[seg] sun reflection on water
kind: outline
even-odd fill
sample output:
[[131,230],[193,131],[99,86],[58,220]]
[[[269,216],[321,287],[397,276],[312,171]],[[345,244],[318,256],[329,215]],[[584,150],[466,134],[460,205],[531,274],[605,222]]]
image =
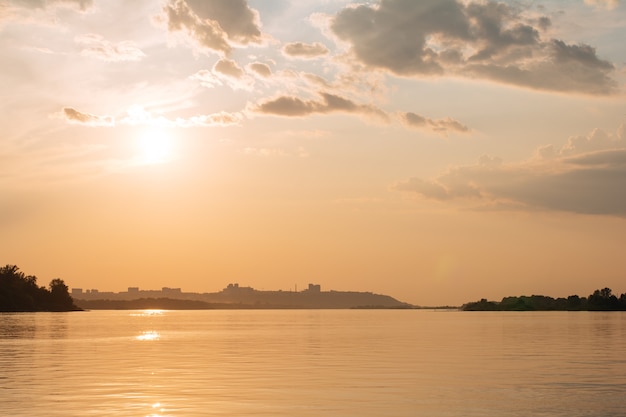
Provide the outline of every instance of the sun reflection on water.
[[165,412],[165,410],[161,405],[160,403],[154,403],[156,404],[152,404],[151,408],[155,411],[150,414],[146,415],[146,417],[164,417],[166,416],[162,414],[160,414]]
[[147,331],[145,332],[144,332],[140,335],[136,336],[136,339],[142,341],[150,341],[159,340],[160,336],[159,332],[153,331]]
[[162,413],[165,413],[165,408],[161,406],[161,403],[155,403],[151,406],[153,411],[149,414],[145,416],[148,417],[167,417],[167,415]]
[[135,317],[156,316],[162,315],[164,314],[164,310],[160,309],[148,309],[138,312],[131,313],[130,316]]

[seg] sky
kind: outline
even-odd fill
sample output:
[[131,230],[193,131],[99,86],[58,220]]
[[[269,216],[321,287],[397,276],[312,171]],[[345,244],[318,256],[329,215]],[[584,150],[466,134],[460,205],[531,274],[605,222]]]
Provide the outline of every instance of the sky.
[[620,294],[626,291],[626,4],[617,0],[482,1],[478,0],[298,0],[0,0],[0,263],[17,265],[44,285],[58,276],[71,288],[125,291],[130,285],[150,290],[176,286],[191,292],[215,292],[232,282],[264,290],[293,290],[315,282],[325,290],[354,290],[386,294],[417,305],[457,305],[482,298],[494,300],[513,295],[583,296],[605,286]]

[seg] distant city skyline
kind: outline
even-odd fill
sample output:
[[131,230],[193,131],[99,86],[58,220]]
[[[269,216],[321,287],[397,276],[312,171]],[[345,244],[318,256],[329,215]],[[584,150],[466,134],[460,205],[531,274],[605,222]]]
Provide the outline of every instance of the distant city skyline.
[[[171,309],[184,308],[190,303],[174,304],[166,300],[175,300],[192,302],[192,307],[199,308],[267,308],[413,308],[411,304],[385,294],[376,294],[371,292],[355,291],[322,291],[320,285],[310,283],[306,288],[299,290],[259,290],[252,287],[241,286],[237,283],[230,283],[219,292],[185,292],[178,288],[164,287],[160,290],[142,290],[137,287],[129,287],[127,291],[115,292],[104,292],[94,289],[84,291],[78,288],[72,289],[71,294],[81,308],[90,309],[136,309],[145,308],[140,306],[151,300],[155,303],[161,303],[164,307],[158,308]],[[206,303],[200,307],[196,302]]]
[[[128,286],[125,291],[121,290],[101,290],[97,288],[85,288],[71,287],[71,294],[104,294],[111,293],[115,294],[122,293],[135,294],[133,293],[148,292],[177,293],[181,293],[183,292],[181,287],[162,287],[159,289],[148,289],[135,286]],[[298,288],[297,285],[289,289],[258,289],[251,286],[239,286],[239,283],[230,283],[220,291],[235,289],[252,289],[260,291],[289,291],[298,292]],[[307,287],[301,287],[300,291],[321,291],[321,285],[319,284],[308,283]],[[204,293],[202,292],[190,291],[187,293]]]

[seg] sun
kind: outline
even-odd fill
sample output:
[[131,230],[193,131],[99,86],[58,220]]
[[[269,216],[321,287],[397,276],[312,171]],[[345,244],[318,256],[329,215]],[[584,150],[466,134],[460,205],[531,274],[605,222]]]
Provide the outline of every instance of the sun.
[[173,159],[173,142],[171,137],[166,130],[160,129],[151,129],[144,132],[138,139],[138,158],[140,163],[144,165],[161,164],[169,162]]

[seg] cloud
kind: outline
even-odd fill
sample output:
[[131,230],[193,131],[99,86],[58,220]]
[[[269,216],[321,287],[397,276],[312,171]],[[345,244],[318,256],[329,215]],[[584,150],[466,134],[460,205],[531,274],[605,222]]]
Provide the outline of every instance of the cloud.
[[594,48],[584,44],[573,45],[557,39],[545,39],[545,29],[551,24],[547,16],[538,17],[525,14],[523,10],[504,3],[451,0],[424,0],[420,1],[382,0],[378,6],[363,5],[346,7],[331,20],[330,29],[337,38],[348,43],[352,57],[367,66],[407,77],[441,76],[447,75],[483,79],[540,90],[592,94],[609,94],[617,91],[617,83],[612,77],[615,70],[613,64],[598,57]]
[[616,132],[608,132],[598,127],[586,135],[570,136],[567,140],[566,144],[557,149],[554,145],[548,145],[541,147],[537,150],[536,156],[546,159],[569,156],[585,153],[611,149],[626,148],[626,125],[622,125]]
[[93,0],[5,0],[3,6],[7,7],[16,6],[33,9],[46,8],[60,6],[75,9],[81,11],[85,11],[91,8],[94,2]]
[[235,90],[251,90],[254,84],[254,78],[246,74],[246,72],[234,61],[226,58],[222,58],[215,63],[211,71],[205,70],[200,70],[190,78],[200,81],[203,86],[210,88],[217,86],[226,84],[231,88]]
[[608,10],[611,10],[615,8],[619,5],[620,1],[618,0],[584,0],[585,4],[596,7],[600,8],[604,8]]
[[102,36],[95,34],[85,34],[75,37],[75,42],[83,47],[81,51],[81,55],[89,57],[93,57],[101,60],[113,62],[118,61],[140,61],[145,55],[133,42],[127,41],[120,42],[116,44],[106,40]]
[[294,96],[282,96],[262,102],[252,107],[252,111],[258,113],[290,117],[299,117],[314,114],[325,114],[337,112],[352,113],[367,116],[373,116],[384,121],[388,121],[389,117],[383,110],[371,105],[358,104],[349,99],[333,94],[323,92],[318,94],[322,100],[304,100]]
[[[459,201],[481,202],[484,206],[501,207],[514,207],[518,209],[534,210],[538,209],[588,214],[621,216],[626,217],[626,168],[626,140],[623,136],[623,126],[613,137],[613,141],[603,143],[610,148],[588,151],[580,149],[582,153],[578,153],[550,158],[533,158],[518,164],[505,164],[498,158],[487,156],[481,157],[477,164],[452,168],[433,179],[410,178],[393,185],[396,190],[417,194],[425,198],[451,202]],[[587,138],[597,138],[597,134],[590,134]],[[567,145],[561,149],[569,149]]]
[[260,28],[260,19],[257,11],[249,7],[246,0],[187,0],[187,2],[197,15],[206,20],[207,19],[215,20],[226,33],[230,41],[243,45],[251,44],[258,44],[262,42],[262,34]]
[[[36,22],[41,20],[32,14],[37,11],[54,11],[54,9],[61,7],[72,9],[79,12],[88,12],[93,6],[94,0],[0,0],[0,21],[9,20]],[[42,20],[47,24],[49,24],[50,19],[46,18]]]
[[221,126],[223,127],[240,124],[243,117],[240,113],[217,112],[212,114],[195,116],[186,119],[178,118],[175,121],[176,125],[182,127],[200,127]]
[[235,61],[228,59],[221,59],[213,66],[214,72],[230,78],[240,79],[246,74],[238,65]]
[[399,115],[401,122],[407,126],[413,128],[428,129],[445,135],[449,132],[466,133],[470,131],[468,127],[451,118],[437,119],[432,119],[410,112],[406,112]]
[[52,4],[56,4],[73,8],[77,9],[81,11],[85,11],[89,9],[93,6],[94,0],[49,0],[44,3]]
[[286,56],[299,58],[310,59],[319,57],[328,54],[329,52],[328,48],[324,45],[320,43],[307,44],[299,42],[295,42],[286,44],[283,48],[283,52]]
[[170,0],[163,8],[163,14],[156,17],[156,20],[167,23],[167,27],[170,32],[185,32],[201,49],[207,49],[224,54],[230,53],[233,45],[261,44],[263,39],[260,27],[258,12],[250,8],[245,0]]
[[248,65],[248,69],[255,74],[260,76],[264,78],[270,77],[272,75],[272,71],[270,67],[266,64],[258,62],[255,62]]
[[196,127],[225,126],[238,125],[244,117],[241,113],[236,113],[220,112],[211,114],[197,115],[186,118],[177,117],[179,118],[170,119],[163,116],[153,116],[152,113],[139,106],[132,106],[128,110],[126,115],[118,119],[111,116],[100,116],[81,112],[72,108],[67,107],[62,109],[62,112],[51,115],[57,118],[62,118],[73,124],[78,124],[95,127],[112,126],[117,124],[134,126],[143,125],[165,127]]
[[263,148],[247,147],[243,149],[243,154],[250,155],[260,157],[293,157],[306,158],[310,156],[308,152],[304,148],[300,147],[296,150],[292,152],[279,148]]
[[53,116],[63,118],[71,123],[84,125],[96,127],[103,126],[114,126],[114,119],[110,116],[99,116],[91,114],[78,111],[71,107],[67,107],[63,108],[61,113]]
[[238,125],[243,117],[241,113],[235,113],[221,112],[204,115],[196,115],[186,118],[179,117],[174,119],[170,119],[163,116],[153,116],[152,113],[139,106],[132,106],[127,112],[126,116],[120,119],[119,123],[130,125],[144,125],[168,127],[204,127],[219,126],[223,127],[233,125]]
[[184,31],[199,47],[223,53],[230,53],[231,47],[227,40],[227,35],[216,21],[208,19],[204,20],[197,16],[184,0],[172,0],[163,7],[164,15],[159,17],[167,22],[167,27],[170,32]]

